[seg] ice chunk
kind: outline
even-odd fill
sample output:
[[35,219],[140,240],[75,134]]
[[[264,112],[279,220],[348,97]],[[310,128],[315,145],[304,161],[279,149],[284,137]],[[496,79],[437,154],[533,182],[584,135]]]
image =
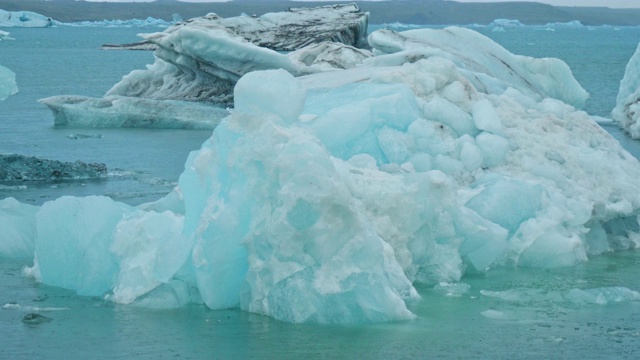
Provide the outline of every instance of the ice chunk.
[[551,268],[572,266],[580,262],[587,261],[587,256],[584,244],[577,235],[566,236],[561,230],[549,229],[538,237],[521,255],[519,259],[519,265],[524,266],[543,268]]
[[460,153],[460,159],[464,165],[465,169],[468,171],[472,171],[478,168],[482,165],[483,161],[483,156],[481,151],[478,146],[473,143],[469,142],[465,142],[462,146]]
[[304,106],[305,94],[305,90],[297,80],[289,73],[281,69],[275,70],[251,73],[242,78],[237,84],[234,89],[235,105],[235,110],[256,116],[265,116],[274,115],[289,123],[296,121],[300,115]]
[[418,57],[441,56],[453,61],[463,72],[469,81],[473,83],[478,91],[496,93],[500,93],[510,87],[515,88],[522,92],[539,100],[548,97],[558,99],[578,108],[583,106],[589,95],[574,78],[568,66],[559,59],[536,59],[512,54],[496,43],[470,29],[450,27],[445,29],[428,29],[410,30],[398,33],[387,30],[379,30],[369,35],[369,44],[377,51],[383,53],[393,53],[413,50]]
[[480,130],[499,135],[503,135],[502,123],[499,116],[490,101],[486,100],[482,100],[475,103],[473,107],[473,119],[476,127]]
[[23,204],[12,198],[7,198],[0,201],[0,228],[3,232],[0,236],[0,257],[21,258],[25,258],[32,257],[35,249],[36,225],[36,214],[38,207],[31,205]]
[[15,74],[7,68],[0,65],[0,101],[3,100],[9,96],[18,92],[18,88],[17,87],[15,78]]
[[439,97],[435,97],[423,105],[422,110],[427,118],[445,124],[455,131],[458,136],[461,136],[465,134],[473,135],[477,134],[478,131],[474,124],[472,117],[468,113],[446,99]]
[[102,296],[115,286],[118,275],[118,267],[115,255],[109,251],[113,241],[115,227],[132,208],[123,204],[117,203],[106,197],[92,197],[82,198],[63,197],[43,205],[36,215],[37,225],[37,236],[35,244],[35,274],[38,279],[47,284],[75,290],[79,295]]
[[536,212],[542,208],[542,197],[543,189],[540,185],[531,184],[514,179],[502,178],[490,178],[486,179],[481,179],[477,186],[483,186],[483,190],[467,202],[466,206],[475,211],[479,214],[513,233],[517,230],[521,223],[531,218],[536,217]]
[[288,54],[289,58],[304,64],[315,69],[328,70],[343,69],[352,68],[360,64],[367,59],[372,57],[372,53],[368,50],[355,48],[355,47],[339,43],[326,42],[315,44],[311,44]]
[[566,298],[571,301],[578,304],[588,304],[607,305],[614,303],[633,301],[640,301],[640,293],[636,291],[623,287],[604,287],[606,288],[580,289],[572,289],[566,294]]
[[119,266],[119,273],[117,283],[113,289],[113,300],[119,303],[131,303],[141,296],[146,294],[163,284],[169,283],[177,272],[185,263],[189,257],[192,246],[192,239],[182,236],[183,218],[169,211],[159,213],[151,212],[137,212],[119,221],[116,227],[112,244],[109,251],[118,258]]
[[0,30],[0,41],[5,40],[15,40],[9,36],[10,34],[9,32],[3,31]]
[[487,132],[482,132],[476,136],[476,143],[482,154],[484,166],[493,167],[501,165],[504,161],[509,149],[509,141],[503,137]]

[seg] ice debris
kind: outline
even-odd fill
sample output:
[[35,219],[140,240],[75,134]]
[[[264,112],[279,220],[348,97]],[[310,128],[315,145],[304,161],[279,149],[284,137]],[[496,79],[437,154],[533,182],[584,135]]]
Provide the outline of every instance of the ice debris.
[[[640,245],[638,214],[640,207],[640,164],[586,114],[568,103],[580,105],[587,96],[563,62],[514,56],[474,31],[456,28],[395,33],[384,30],[369,37],[374,56],[366,57],[360,65],[305,75],[287,68],[250,72],[241,77],[234,89],[235,109],[216,127],[211,138],[189,156],[175,192],[157,202],[133,208],[105,197],[63,198],[43,204],[33,218],[27,211],[20,221],[36,226],[34,267],[28,271],[43,283],[69,288],[86,295],[107,296],[116,302],[161,307],[201,301],[212,309],[236,307],[289,322],[345,323],[413,319],[410,304],[419,298],[414,286],[458,283],[467,272],[483,272],[497,266],[557,267],[574,265],[605,251],[633,248]],[[257,63],[268,63],[273,54],[247,46],[233,49],[258,56]],[[486,313],[490,318],[501,318],[500,313]]]

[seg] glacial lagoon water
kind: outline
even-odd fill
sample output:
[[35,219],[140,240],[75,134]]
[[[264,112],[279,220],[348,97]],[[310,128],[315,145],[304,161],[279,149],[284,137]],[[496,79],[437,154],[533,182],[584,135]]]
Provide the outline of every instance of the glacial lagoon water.
[[[554,270],[499,268],[485,274],[467,275],[460,284],[419,289],[422,299],[410,308],[419,316],[415,321],[354,326],[293,325],[236,310],[214,311],[195,305],[173,310],[152,310],[112,304],[99,298],[78,297],[71,291],[37,284],[21,275],[22,268],[32,260],[0,259],[0,358],[56,359],[61,358],[222,358],[456,358],[482,358],[503,359],[526,358],[586,358],[633,359],[640,355],[640,301],[620,288],[640,291],[640,280],[637,276],[640,254],[634,251],[598,256],[580,266]],[[137,32],[162,31],[158,29],[118,28],[57,28],[45,29],[9,29],[16,40],[0,42],[0,63],[16,73],[20,92],[0,103],[0,153],[17,153],[68,161],[104,162],[113,173],[104,181],[34,184],[0,189],[0,198],[12,196],[24,202],[36,204],[64,195],[104,194],[133,205],[158,198],[174,187],[188,152],[195,149],[210,135],[209,131],[69,129],[53,128],[51,112],[35,100],[59,94],[101,95],[122,76],[153,61],[148,52],[110,52],[97,49],[104,42],[135,42]],[[593,95],[585,110],[592,114],[606,117],[614,105],[617,88],[627,62],[640,40],[640,28],[605,28],[551,29],[543,28],[509,28],[497,33],[488,28],[475,28],[517,54],[558,57],[569,63],[577,79]],[[607,128],[638,158],[640,146],[612,126]],[[37,325],[22,322],[23,315],[36,312],[52,320]],[[575,289],[610,289],[616,296],[578,293]],[[72,134],[96,135],[85,139],[71,139]]]

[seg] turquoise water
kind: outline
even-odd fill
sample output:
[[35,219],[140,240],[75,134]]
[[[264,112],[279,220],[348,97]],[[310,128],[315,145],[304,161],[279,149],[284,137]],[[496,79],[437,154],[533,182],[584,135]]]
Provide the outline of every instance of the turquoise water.
[[[485,274],[467,276],[459,287],[419,288],[422,300],[411,306],[418,317],[415,321],[353,326],[292,325],[236,310],[214,311],[196,305],[174,310],[152,310],[116,305],[99,298],[78,297],[72,292],[35,283],[21,275],[22,268],[32,260],[0,259],[0,353],[0,359],[128,359],[135,358],[224,359],[343,358],[384,359],[465,358],[500,359],[530,358],[583,359],[587,358],[632,359],[640,357],[640,302],[627,299],[602,305],[572,301],[571,290],[622,287],[640,291],[639,252],[627,252],[597,257],[585,264],[566,269],[494,269]],[[20,93],[0,103],[0,153],[18,153],[68,161],[101,161],[114,173],[105,181],[29,185],[26,189],[0,190],[0,198],[12,196],[35,205],[62,195],[106,194],[131,205],[155,199],[170,190],[182,170],[187,153],[197,147],[211,132],[166,130],[77,130],[53,128],[51,112],[35,100],[58,94],[101,95],[124,75],[153,61],[150,52],[105,52],[97,49],[104,42],[134,42],[136,32],[157,30],[122,28],[60,28],[44,29],[9,29],[16,40],[0,42],[0,63],[16,72]],[[592,95],[586,109],[591,113],[606,117],[613,106],[624,68],[640,40],[640,28],[559,29],[551,31],[527,28],[495,33],[489,29],[477,28],[515,53],[539,57],[552,56],[562,58],[571,66],[577,78]],[[38,324],[23,323],[22,316],[35,311],[52,320]],[[607,128],[638,156],[638,145],[611,126]],[[67,136],[74,133],[103,136],[73,141]]]

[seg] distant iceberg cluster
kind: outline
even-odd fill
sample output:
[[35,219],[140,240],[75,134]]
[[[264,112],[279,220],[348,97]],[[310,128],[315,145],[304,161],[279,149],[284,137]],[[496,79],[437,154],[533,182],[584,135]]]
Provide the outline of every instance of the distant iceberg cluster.
[[9,96],[14,94],[18,92],[18,88],[16,84],[15,75],[12,71],[7,68],[0,65],[0,101],[5,99]]
[[17,11],[13,12],[2,10],[0,8],[0,27],[30,27],[39,28],[50,27],[54,25],[54,21],[50,18],[40,14],[32,12],[26,11]]
[[57,22],[56,24],[61,26],[84,27],[168,27],[183,20],[177,15],[174,16],[172,21],[168,21],[151,17],[147,17],[146,19],[107,20],[97,21],[86,21],[65,23]]
[[[134,207],[99,196],[79,198],[63,197],[36,207],[10,199],[0,200],[0,221],[4,232],[0,256],[34,256],[34,266],[25,271],[43,283],[71,289],[82,295],[103,296],[117,303],[156,308],[168,308],[201,302],[211,309],[236,308],[286,321],[300,323],[357,323],[413,319],[412,304],[420,300],[416,285],[456,284],[467,274],[486,272],[497,266],[546,268],[572,266],[604,252],[639,247],[640,163],[580,109],[588,97],[563,61],[516,56],[475,31],[455,27],[397,32],[379,29],[368,37],[371,52],[340,43],[321,42],[285,55],[257,46],[219,27],[187,30],[146,36],[161,45],[160,55],[172,61],[156,62],[148,71],[131,74],[122,82],[159,93],[171,89],[185,97],[199,95],[205,72],[229,81],[234,107],[199,150],[190,153],[175,191],[158,201]],[[568,294],[577,302],[591,303],[600,298],[637,298],[638,294],[606,289]],[[156,83],[149,74],[164,73],[170,78],[180,71],[190,82]],[[81,103],[87,99],[70,99],[67,103]]]

